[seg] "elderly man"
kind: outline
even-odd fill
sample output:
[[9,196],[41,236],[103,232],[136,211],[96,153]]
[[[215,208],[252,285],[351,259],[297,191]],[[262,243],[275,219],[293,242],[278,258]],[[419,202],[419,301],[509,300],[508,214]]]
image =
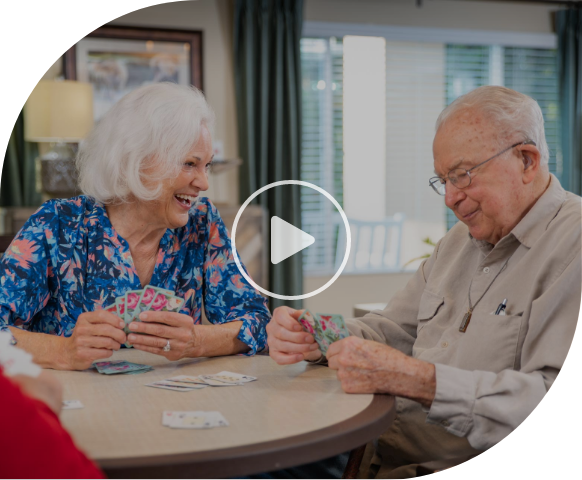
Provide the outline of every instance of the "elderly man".
[[416,465],[428,462],[467,458],[493,446],[511,432],[532,412],[554,381],[564,361],[573,337],[580,308],[581,271],[581,198],[565,191],[548,169],[548,153],[541,110],[532,98],[503,87],[481,87],[457,99],[439,115],[433,147],[435,176],[429,183],[460,220],[437,245],[432,255],[421,266],[409,283],[392,299],[387,308],[347,322],[351,336],[333,344],[324,360],[309,334],[304,333],[296,320],[301,312],[284,307],[277,309],[267,329],[271,357],[282,365],[304,360],[330,364],[347,393],[385,393],[397,396],[397,417],[390,430],[367,448],[360,476],[398,478],[415,476]]

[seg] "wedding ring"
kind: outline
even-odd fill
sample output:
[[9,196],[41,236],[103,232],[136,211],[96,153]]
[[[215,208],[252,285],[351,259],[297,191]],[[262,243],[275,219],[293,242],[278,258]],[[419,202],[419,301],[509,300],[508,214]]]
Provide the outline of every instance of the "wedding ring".
[[169,352],[171,350],[170,341],[171,340],[167,340],[167,344],[163,347],[163,351],[165,352]]

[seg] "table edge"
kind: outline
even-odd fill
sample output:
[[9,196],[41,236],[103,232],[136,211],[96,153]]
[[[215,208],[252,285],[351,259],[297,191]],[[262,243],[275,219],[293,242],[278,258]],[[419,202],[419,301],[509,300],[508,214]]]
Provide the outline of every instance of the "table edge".
[[109,478],[216,478],[216,473],[220,472],[221,477],[234,477],[248,475],[300,465],[324,459],[356,448],[379,436],[389,428],[396,414],[394,396],[375,394],[369,405],[356,415],[334,425],[310,432],[281,439],[241,446],[209,451],[141,457],[133,457],[102,460],[98,462]]

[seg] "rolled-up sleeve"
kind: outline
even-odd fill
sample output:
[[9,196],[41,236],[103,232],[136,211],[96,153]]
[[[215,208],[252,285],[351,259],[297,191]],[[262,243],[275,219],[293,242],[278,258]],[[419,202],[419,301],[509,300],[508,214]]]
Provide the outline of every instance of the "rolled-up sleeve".
[[248,346],[249,350],[244,354],[252,355],[265,350],[267,346],[266,326],[270,320],[271,315],[267,305],[267,299],[261,296],[257,290],[243,277],[236,264],[233,257],[230,239],[226,228],[216,209],[212,206],[208,212],[208,234],[206,256],[204,264],[204,306],[207,318],[212,323],[217,324],[235,321],[243,321],[237,338]]
[[473,448],[484,450],[496,444],[522,423],[537,406],[553,383],[564,362],[573,338],[580,308],[581,256],[579,252],[546,291],[533,302],[527,333],[522,351],[521,366],[520,370],[504,370],[498,373],[482,371],[469,371],[436,363],[436,394],[427,418],[427,422],[440,425],[454,435],[466,437]]

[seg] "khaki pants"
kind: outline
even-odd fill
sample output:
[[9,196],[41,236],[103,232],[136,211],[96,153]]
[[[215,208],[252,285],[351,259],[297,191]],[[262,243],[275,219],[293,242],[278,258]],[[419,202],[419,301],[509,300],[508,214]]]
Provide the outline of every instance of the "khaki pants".
[[427,415],[418,403],[405,399],[397,398],[396,405],[396,417],[389,430],[378,439],[368,444],[357,478],[389,478],[394,479],[418,477],[430,470],[440,470],[463,462],[481,453],[471,447],[466,439],[450,434],[442,426],[425,423]]

